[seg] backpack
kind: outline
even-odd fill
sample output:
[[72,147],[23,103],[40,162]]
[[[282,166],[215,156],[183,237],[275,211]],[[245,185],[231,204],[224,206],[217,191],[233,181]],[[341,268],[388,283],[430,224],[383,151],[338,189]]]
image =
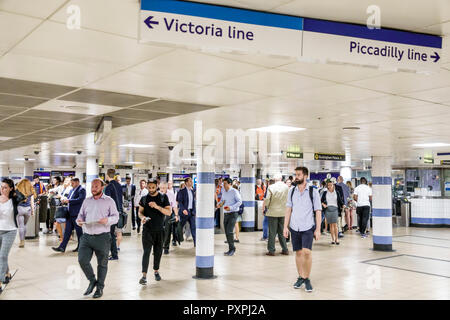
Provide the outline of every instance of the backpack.
[[[312,205],[312,209],[314,218],[314,224],[316,224],[316,213],[314,209],[314,204],[313,193],[314,189],[311,185],[309,188],[309,194],[311,201]],[[290,194],[290,198],[292,204],[293,196],[294,192],[296,187],[295,187],[291,189]]]
[[241,215],[243,214],[244,210],[244,203],[242,203],[239,208],[238,214]]

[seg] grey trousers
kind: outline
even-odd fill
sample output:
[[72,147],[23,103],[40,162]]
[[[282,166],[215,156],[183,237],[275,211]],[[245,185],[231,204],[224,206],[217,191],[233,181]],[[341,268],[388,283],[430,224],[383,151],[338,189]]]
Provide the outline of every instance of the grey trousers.
[[21,241],[25,240],[26,230],[26,225],[31,215],[31,207],[28,207],[18,206],[17,225],[18,223],[19,231],[19,236]]
[[108,257],[111,244],[111,236],[109,232],[96,235],[91,235],[84,233],[81,237],[78,252],[78,262],[85,275],[90,282],[95,282],[96,280],[93,269],[90,263],[94,252],[97,258],[97,288],[102,289],[104,288],[108,265]]
[[226,237],[229,246],[229,250],[235,250],[234,239],[234,230],[237,218],[238,218],[238,212],[231,212],[229,213],[225,213],[224,216],[224,225]]
[[284,222],[285,218],[283,217],[273,217],[267,216],[268,220],[268,251],[272,253],[276,252],[275,251],[275,239],[277,235],[283,252],[287,252],[288,250],[286,242],[286,238],[283,236]]
[[4,284],[6,272],[9,272],[8,257],[16,236],[17,232],[17,230],[14,230],[10,231],[0,231],[0,282]]

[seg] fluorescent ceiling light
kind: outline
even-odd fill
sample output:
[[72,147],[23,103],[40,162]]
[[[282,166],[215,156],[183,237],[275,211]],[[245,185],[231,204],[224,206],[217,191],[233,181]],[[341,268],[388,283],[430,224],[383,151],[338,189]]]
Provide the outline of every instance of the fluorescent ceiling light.
[[4,162],[0,162],[0,165],[6,165],[8,163]]
[[143,164],[143,162],[135,162],[129,161],[131,162],[125,162],[125,164]]
[[54,153],[54,155],[59,156],[75,156],[78,154],[74,153],[67,153],[61,152],[63,153]]
[[370,161],[373,159],[369,158],[364,158],[366,159],[362,159],[362,161]]
[[283,154],[280,152],[278,153],[268,153],[267,156],[280,156]]
[[197,161],[197,159],[193,158],[190,159],[188,158],[184,159],[181,160],[183,161]]
[[[23,158],[18,158],[14,160],[18,161],[25,161],[25,159]],[[28,158],[29,161],[33,161],[36,159]]]
[[274,125],[272,126],[257,128],[249,129],[252,131],[268,132],[273,133],[280,133],[297,131],[306,130],[305,128],[302,128],[287,126]]
[[119,147],[138,148],[148,148],[153,147],[153,145],[137,144],[125,144],[123,145],[119,145]]
[[424,143],[420,144],[413,144],[413,147],[424,147],[422,148],[431,147],[441,147],[450,146],[450,144],[444,143]]

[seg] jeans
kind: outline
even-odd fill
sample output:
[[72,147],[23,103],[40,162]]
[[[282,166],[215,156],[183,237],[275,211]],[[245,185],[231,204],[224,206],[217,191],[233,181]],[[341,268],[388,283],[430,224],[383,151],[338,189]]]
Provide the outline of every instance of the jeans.
[[90,282],[96,282],[94,271],[90,263],[94,252],[97,258],[97,288],[103,289],[105,285],[105,281],[108,267],[108,256],[110,245],[111,237],[109,233],[101,233],[103,234],[95,235],[83,234],[80,240],[78,255],[78,262],[85,275]]
[[167,216],[165,217],[164,226],[164,243],[163,248],[168,250],[170,246],[171,237],[171,235],[174,242],[175,240],[175,229],[178,222],[173,223],[169,223],[169,219],[170,220],[173,218],[169,216]]
[[195,221],[196,217],[192,214],[192,210],[188,210],[188,215],[186,215],[181,212],[179,214],[180,219],[181,223],[181,228],[183,229],[186,223],[189,222],[191,234],[194,242],[194,246],[196,246],[196,223]]
[[115,230],[117,226],[117,224],[113,225],[111,225],[110,230],[111,238],[110,249],[111,253],[111,257],[115,259],[118,258],[117,241]]
[[153,246],[154,251],[154,255],[153,270],[159,270],[163,247],[164,231],[151,231],[145,228],[144,227],[142,235],[142,243],[144,251],[142,261],[142,272],[146,274],[148,270],[150,255]]
[[234,237],[233,239],[234,234],[234,230],[237,218],[238,218],[238,212],[231,212],[229,213],[224,213],[224,225],[227,242],[228,242],[229,250],[235,250],[234,241]]
[[275,251],[275,239],[277,235],[283,252],[287,252],[288,250],[286,242],[286,238],[283,235],[284,226],[284,222],[285,218],[283,217],[267,217],[268,219],[268,251],[272,253],[276,252]]
[[268,238],[268,217],[264,215],[263,224],[263,238],[266,239]]
[[69,241],[73,230],[75,229],[77,235],[78,243],[77,247],[79,247],[80,241],[80,239],[82,235],[83,234],[82,229],[76,222],[77,216],[70,216],[70,218],[66,220],[65,232],[64,233],[64,238],[62,242],[59,247],[65,250],[67,245]]
[[367,223],[369,218],[370,212],[370,206],[360,206],[362,207],[357,207],[357,214],[359,218],[358,225],[361,235],[364,235],[367,227]]
[[5,275],[9,272],[8,257],[16,236],[17,232],[17,230],[13,230],[11,231],[0,231],[0,283],[4,283],[5,279]]
[[215,226],[216,228],[220,228],[220,209],[216,209],[215,212]]
[[17,225],[18,223],[19,235],[21,241],[25,240],[26,230],[26,225],[31,215],[31,207],[18,206]]

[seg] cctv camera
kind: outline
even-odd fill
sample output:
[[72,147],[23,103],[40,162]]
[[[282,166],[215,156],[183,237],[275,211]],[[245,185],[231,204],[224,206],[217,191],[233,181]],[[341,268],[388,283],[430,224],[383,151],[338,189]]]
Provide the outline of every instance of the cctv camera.
[[34,153],[36,155],[37,155],[41,152],[39,150],[35,150]]
[[190,153],[191,157],[192,157],[196,154],[193,152]]
[[175,148],[174,147],[173,145],[169,145],[168,147],[169,151],[171,151]]
[[28,156],[24,156],[24,160],[27,161],[29,161],[29,157]]
[[82,150],[78,150],[75,152],[79,155],[82,154]]

